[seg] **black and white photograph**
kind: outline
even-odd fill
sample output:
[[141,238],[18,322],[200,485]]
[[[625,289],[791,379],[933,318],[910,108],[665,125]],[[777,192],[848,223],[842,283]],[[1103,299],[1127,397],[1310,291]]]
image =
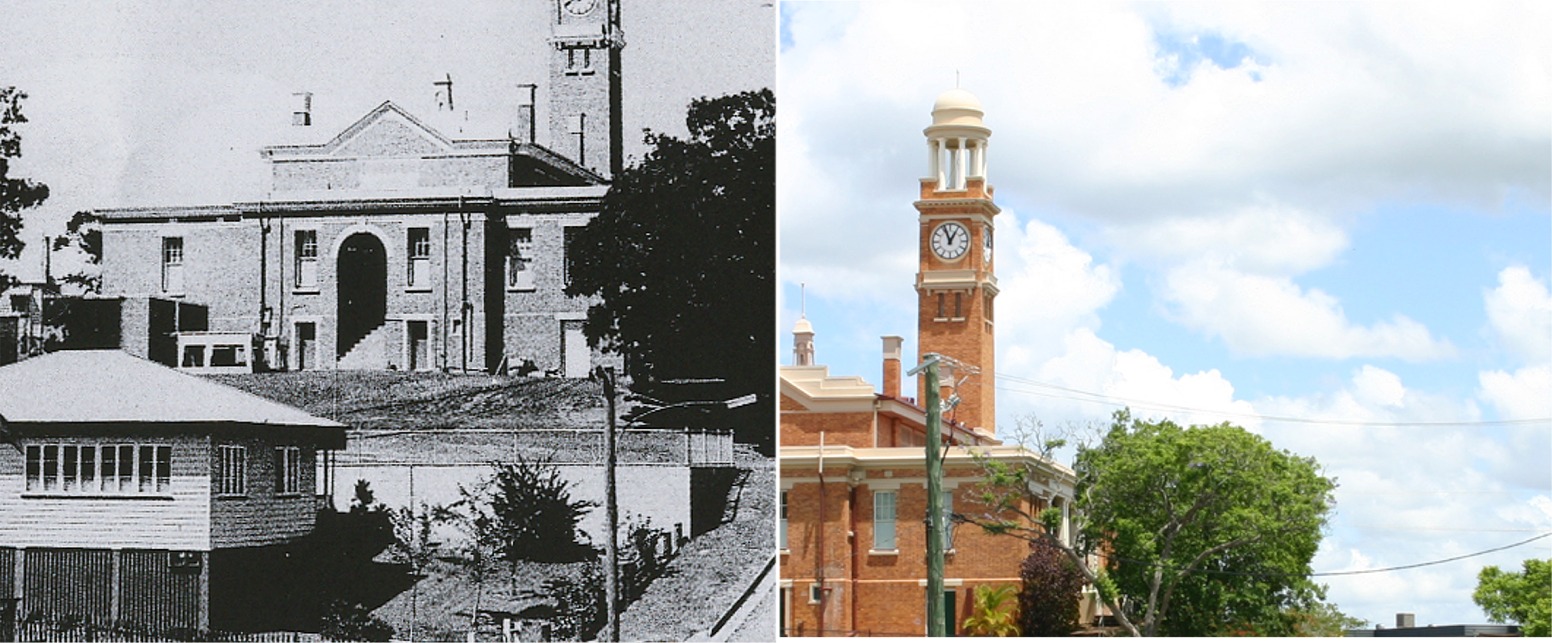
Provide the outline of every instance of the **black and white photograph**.
[[0,641],[320,641],[769,640],[776,634],[775,511],[775,7],[760,0],[474,0],[454,2],[6,2],[0,20],[0,483]]

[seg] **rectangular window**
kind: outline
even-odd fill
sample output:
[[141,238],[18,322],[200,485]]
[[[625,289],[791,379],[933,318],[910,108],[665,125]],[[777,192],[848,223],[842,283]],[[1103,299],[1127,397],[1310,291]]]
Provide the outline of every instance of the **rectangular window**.
[[247,494],[246,483],[246,448],[242,446],[228,445],[222,445],[217,452],[217,478],[215,491],[217,495],[232,496],[240,496]]
[[509,240],[507,260],[507,287],[512,290],[534,290],[534,275],[531,265],[533,258],[533,251],[532,230],[528,228],[514,228],[509,230]]
[[572,227],[568,226],[563,228],[563,247],[562,251],[563,257],[563,283],[570,286],[570,277],[574,270],[574,256],[573,247],[576,234],[580,231],[580,227]]
[[68,492],[77,490],[79,481],[79,447],[75,445],[63,445],[61,463],[61,490]]
[[406,283],[408,288],[417,289],[431,288],[431,271],[430,267],[431,247],[429,228],[409,228],[407,242],[408,250],[408,271]]
[[166,293],[182,293],[184,289],[184,246],[182,237],[162,237],[162,291]]
[[318,266],[317,230],[296,230],[295,235],[295,271],[296,275],[295,282],[297,288],[309,289],[317,287]]
[[984,296],[984,303],[985,319],[988,321],[994,321],[993,312],[993,304],[994,298],[988,291]]
[[945,293],[939,292],[936,296],[936,301],[937,307],[935,318],[940,319],[946,318],[945,301]]
[[959,292],[954,292],[954,318],[959,319],[964,319],[963,304],[963,293]]
[[118,449],[116,445],[103,445],[101,449],[100,490],[104,492],[118,492],[118,484],[117,469],[118,465],[117,454]]
[[896,491],[874,491],[873,530],[874,535],[873,544],[873,550],[890,551],[896,549]]
[[300,494],[301,476],[301,448],[293,446],[284,446],[275,448],[275,488],[277,494]]
[[788,544],[787,534],[788,528],[788,491],[780,491],[779,506],[778,549],[788,549]]
[[61,444],[28,445],[24,450],[26,483],[24,488],[30,492],[47,492],[92,494],[103,493],[164,493],[170,488],[170,446],[143,445]]
[[37,445],[28,445],[25,450],[26,464],[26,491],[36,491],[42,489],[42,447]]

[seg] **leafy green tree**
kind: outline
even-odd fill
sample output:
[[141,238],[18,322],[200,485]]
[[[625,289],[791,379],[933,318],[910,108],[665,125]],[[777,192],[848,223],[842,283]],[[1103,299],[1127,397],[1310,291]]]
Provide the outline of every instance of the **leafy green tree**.
[[1085,583],[1083,574],[1065,553],[1043,541],[1034,544],[1029,555],[1020,566],[1020,577],[1023,582],[1018,598],[1020,627],[1024,636],[1041,637],[1067,636],[1079,629],[1078,616],[1080,593]]
[[[10,175],[10,161],[21,156],[21,135],[11,126],[26,123],[28,119],[22,114],[21,103],[28,95],[13,86],[0,86],[0,259],[14,259],[18,257],[25,245],[19,236],[22,225],[21,211],[41,204],[50,194],[47,185],[35,181]],[[7,287],[14,281],[12,277],[0,271],[0,289]]]
[[[1124,410],[1116,412],[1109,430],[1098,445],[1079,447],[1074,468],[1077,476],[1075,510],[1080,542],[1073,546],[1053,537],[1061,512],[1051,509],[1033,517],[1026,510],[1030,477],[1039,474],[988,460],[985,500],[992,509],[976,521],[988,530],[1048,542],[1062,549],[1115,614],[1117,619],[1132,635],[1212,635],[1232,626],[1265,635],[1291,635],[1287,608],[1307,604],[1320,590],[1307,577],[1333,502],[1334,482],[1321,474],[1318,462],[1273,448],[1269,442],[1234,425],[1180,427],[1171,421],[1143,422]],[[1087,555],[1103,553],[1104,569],[1089,569]]]
[[1347,631],[1366,627],[1369,623],[1363,619],[1350,616],[1344,613],[1335,604],[1317,600],[1305,606],[1290,608],[1285,614],[1290,623],[1291,635],[1302,637],[1344,637]]
[[1536,637],[1552,636],[1552,558],[1546,559],[1528,559],[1523,562],[1523,573],[1505,572],[1494,566],[1483,567],[1478,577],[1479,584],[1473,595],[1473,600],[1494,623],[1519,623],[1523,636]]
[[[770,89],[692,101],[686,118],[689,134],[687,140],[648,131],[646,141],[652,148],[640,162],[617,175],[598,215],[571,240],[568,295],[598,297],[588,314],[585,331],[594,345],[624,356],[633,391],[667,402],[726,399],[756,392],[757,403],[719,415],[690,411],[672,419],[664,413],[653,420],[694,426],[737,427],[737,438],[770,453],[773,447],[774,369],[767,367],[774,340],[774,240],[775,99]],[[689,389],[664,384],[665,380],[721,380]]]
[[1020,616],[1017,598],[1018,588],[1012,585],[979,585],[974,588],[972,614],[963,621],[962,626],[966,635],[992,637],[1014,637],[1020,635]]
[[73,246],[85,258],[87,265],[83,270],[63,276],[63,281],[79,288],[85,293],[101,293],[101,277],[100,266],[102,254],[101,220],[95,213],[90,211],[77,211],[67,223],[67,234],[54,240],[53,250],[62,250]]

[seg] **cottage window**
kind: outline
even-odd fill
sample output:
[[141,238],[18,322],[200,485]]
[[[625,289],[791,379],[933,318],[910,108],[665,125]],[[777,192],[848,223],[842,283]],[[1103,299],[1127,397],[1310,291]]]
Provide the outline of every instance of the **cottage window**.
[[25,450],[26,492],[86,494],[111,493],[163,493],[170,487],[170,446],[59,443],[55,444],[28,445]]
[[896,549],[896,491],[874,491],[873,530],[873,550],[891,551]]
[[222,445],[217,452],[217,467],[216,494],[220,496],[239,496],[246,495],[246,447],[234,445]]
[[182,237],[162,237],[162,292],[167,293],[182,293],[184,289],[184,246]]
[[301,448],[294,446],[283,446],[275,448],[275,486],[277,494],[299,494],[301,483]]
[[507,285],[510,290],[534,290],[534,274],[531,266],[533,259],[533,249],[532,230],[528,228],[514,228],[509,231],[509,242],[507,260]]
[[296,287],[302,289],[316,288],[318,272],[318,253],[317,230],[297,230],[295,234],[296,280]]
[[429,233],[429,228],[409,228],[408,233],[408,271],[406,283],[408,288],[415,289],[431,288],[431,270],[430,266],[431,244]]

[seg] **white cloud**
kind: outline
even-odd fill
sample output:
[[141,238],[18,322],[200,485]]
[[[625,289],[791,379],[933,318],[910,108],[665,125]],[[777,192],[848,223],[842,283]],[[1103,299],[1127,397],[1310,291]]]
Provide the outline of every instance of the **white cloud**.
[[1233,351],[1250,356],[1283,355],[1340,359],[1356,357],[1394,357],[1414,361],[1434,359],[1454,354],[1454,347],[1446,340],[1434,338],[1425,326],[1401,314],[1365,327],[1350,322],[1337,299],[1318,289],[1303,289],[1288,278],[1247,273],[1210,258],[1185,264],[1167,271],[1160,293],[1174,318],[1187,326],[1223,340]]
[[1537,363],[1552,362],[1552,297],[1544,281],[1537,278],[1524,266],[1512,266],[1502,270],[1498,276],[1498,286],[1485,294],[1485,306],[1490,325],[1503,348],[1520,363]]
[[1329,265],[1348,245],[1348,235],[1340,227],[1314,213],[1287,206],[1256,204],[1228,213],[1154,219],[1112,226],[1108,231],[1109,240],[1127,254],[1169,265],[1207,259],[1251,273],[1291,276]]
[[1533,419],[1552,418],[1552,365],[1522,367],[1512,373],[1494,370],[1479,373],[1479,397],[1497,410],[1500,416],[1506,419]]

